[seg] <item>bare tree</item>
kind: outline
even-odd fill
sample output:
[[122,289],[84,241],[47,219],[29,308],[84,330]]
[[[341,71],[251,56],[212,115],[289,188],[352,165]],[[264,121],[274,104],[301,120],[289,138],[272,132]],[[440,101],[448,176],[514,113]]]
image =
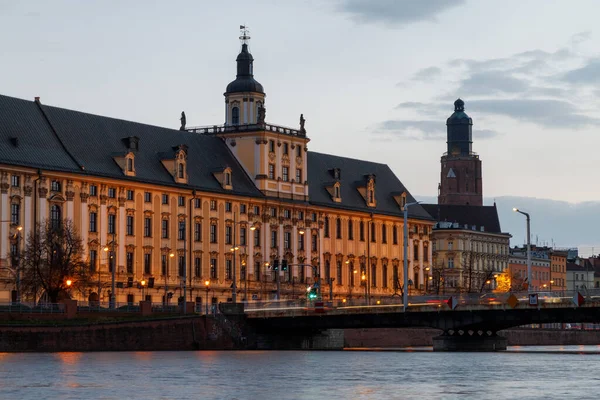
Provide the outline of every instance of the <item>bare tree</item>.
[[[37,225],[35,231],[29,234],[23,256],[21,285],[24,292],[35,295],[41,292],[45,292],[51,302],[55,303],[62,297],[69,297],[68,290],[83,291],[90,286],[92,275],[90,267],[84,260],[84,249],[82,241],[71,220],[66,220],[59,223],[48,221]],[[70,280],[71,286],[67,285]]]

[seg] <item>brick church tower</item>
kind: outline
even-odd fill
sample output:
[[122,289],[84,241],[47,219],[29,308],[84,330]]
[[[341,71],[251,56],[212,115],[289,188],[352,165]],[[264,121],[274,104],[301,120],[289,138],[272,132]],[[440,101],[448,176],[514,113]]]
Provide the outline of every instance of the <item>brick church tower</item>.
[[454,112],[447,120],[447,152],[441,156],[441,179],[438,189],[438,205],[468,205],[483,206],[482,185],[482,174],[481,161],[476,153],[472,152],[472,120],[464,111],[464,102],[458,98],[454,103],[455,108]]

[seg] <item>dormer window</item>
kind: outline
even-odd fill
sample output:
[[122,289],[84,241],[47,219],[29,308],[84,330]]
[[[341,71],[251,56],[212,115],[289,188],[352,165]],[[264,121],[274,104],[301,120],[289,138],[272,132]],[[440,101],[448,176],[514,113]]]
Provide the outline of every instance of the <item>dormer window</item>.
[[332,186],[325,188],[327,189],[331,196],[333,201],[336,202],[340,203],[342,199],[341,198],[341,186],[340,182],[335,182]]
[[406,199],[407,195],[408,194],[404,191],[399,194],[397,194],[393,196],[399,207],[400,207],[401,211],[404,211],[404,208],[407,202]]
[[230,167],[226,167],[224,170],[218,171],[213,173],[214,177],[218,180],[224,190],[231,190],[233,189],[232,180],[232,171]]
[[181,162],[180,162],[176,165],[178,165],[177,170],[178,170],[177,174],[179,179],[184,179],[185,177],[185,168],[183,163]]
[[129,176],[135,176],[135,157],[134,153],[130,150],[126,154],[114,156],[113,159],[118,164],[124,175]]
[[337,185],[333,188],[335,189],[335,193],[334,197],[337,199],[338,198],[340,198],[340,189],[339,185]]
[[169,172],[174,179],[176,183],[188,184],[187,163],[187,151],[188,149],[186,145],[179,145],[174,147],[173,148],[174,152],[161,153],[162,156],[161,161],[163,165]]
[[129,172],[133,172],[133,160],[132,158],[128,158],[127,161],[127,171]]

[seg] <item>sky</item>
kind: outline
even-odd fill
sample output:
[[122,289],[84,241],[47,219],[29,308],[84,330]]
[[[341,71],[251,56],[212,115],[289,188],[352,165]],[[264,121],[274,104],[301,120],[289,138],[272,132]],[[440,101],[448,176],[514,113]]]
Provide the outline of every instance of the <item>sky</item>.
[[235,77],[235,59],[240,48],[238,25],[246,24],[250,30],[255,77],[266,89],[267,122],[298,128],[300,113],[304,114],[310,150],[387,163],[414,195],[435,196],[440,176],[440,157],[446,149],[445,120],[453,111],[453,101],[460,96],[473,123],[473,149],[483,160],[484,196],[521,196],[568,201],[574,203],[600,200],[600,186],[596,185],[600,144],[600,55],[600,33],[594,30],[600,10],[600,1],[506,0],[502,1],[436,0],[170,1],[70,1],[0,0],[0,94],[33,100],[38,95],[44,104],[178,129],[181,110],[186,112],[188,126],[222,124],[224,119],[224,89]]

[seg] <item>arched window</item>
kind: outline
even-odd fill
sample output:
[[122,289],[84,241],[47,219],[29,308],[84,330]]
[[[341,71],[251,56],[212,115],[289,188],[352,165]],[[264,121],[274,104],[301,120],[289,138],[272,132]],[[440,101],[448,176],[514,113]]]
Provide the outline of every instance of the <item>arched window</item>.
[[239,107],[233,107],[232,110],[232,124],[234,125],[238,125],[239,123]]
[[133,170],[133,159],[131,158],[127,158],[127,170],[128,172],[132,172]]
[[61,209],[59,205],[55,204],[51,206],[50,215],[50,219],[51,227],[56,228],[60,225],[61,221]]
[[231,174],[228,172],[226,172],[225,175],[225,185],[227,186],[231,186]]
[[183,163],[178,163],[178,178],[183,179],[184,177],[184,167]]

